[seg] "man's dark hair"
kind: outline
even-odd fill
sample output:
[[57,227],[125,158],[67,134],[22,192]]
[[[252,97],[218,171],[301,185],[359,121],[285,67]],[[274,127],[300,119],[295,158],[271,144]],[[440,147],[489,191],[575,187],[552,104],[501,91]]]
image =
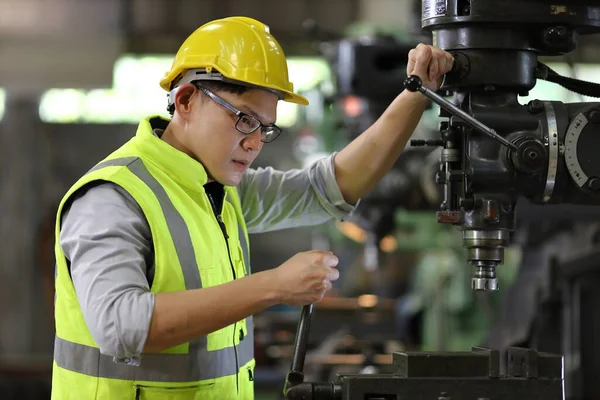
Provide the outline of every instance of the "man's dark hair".
[[[212,80],[201,80],[193,82],[195,85],[203,87],[211,91],[216,93],[223,92],[239,95],[243,94],[249,90],[250,90],[250,87],[232,83],[220,81]],[[174,103],[168,107],[168,111],[171,116],[174,114],[175,107]],[[204,95],[204,93],[201,94]]]

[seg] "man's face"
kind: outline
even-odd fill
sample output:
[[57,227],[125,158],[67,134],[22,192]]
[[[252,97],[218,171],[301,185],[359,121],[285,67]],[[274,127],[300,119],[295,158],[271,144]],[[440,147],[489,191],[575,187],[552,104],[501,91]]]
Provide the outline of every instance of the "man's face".
[[[185,126],[183,143],[190,155],[202,163],[207,171],[209,177],[225,185],[234,186],[240,183],[242,175],[249,167],[261,151],[263,144],[261,140],[261,128],[247,135],[238,131],[235,126],[238,117],[231,111],[214,101],[198,90],[191,102],[192,107]],[[213,92],[218,96],[225,100],[241,111],[257,118],[262,124],[268,125],[275,123],[278,97],[274,94],[260,89],[252,89],[240,95],[224,92]]]

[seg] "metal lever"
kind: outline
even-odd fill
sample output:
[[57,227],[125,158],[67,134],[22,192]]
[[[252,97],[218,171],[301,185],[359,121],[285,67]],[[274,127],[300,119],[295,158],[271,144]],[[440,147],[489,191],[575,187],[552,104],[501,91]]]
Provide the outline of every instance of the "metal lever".
[[283,393],[286,399],[291,400],[342,400],[342,389],[341,385],[332,383],[326,383],[304,382],[304,363],[308,345],[308,339],[310,328],[311,317],[313,310],[313,304],[302,306],[300,319],[298,325],[290,371],[287,375]]
[[454,115],[458,116],[465,122],[473,128],[497,141],[504,146],[516,152],[518,150],[517,146],[496,133],[496,131],[477,120],[461,109],[426,87],[422,85],[421,79],[415,75],[411,75],[405,80],[404,84],[406,89],[412,92],[416,92],[419,91],[438,105]]
[[303,371],[305,358],[307,350],[308,339],[310,328],[311,317],[313,310],[313,304],[302,306],[300,319],[298,324],[294,347],[294,351],[291,365],[291,369],[288,373],[284,387],[284,395],[287,396],[288,392],[291,388],[299,385],[304,382],[304,375]]

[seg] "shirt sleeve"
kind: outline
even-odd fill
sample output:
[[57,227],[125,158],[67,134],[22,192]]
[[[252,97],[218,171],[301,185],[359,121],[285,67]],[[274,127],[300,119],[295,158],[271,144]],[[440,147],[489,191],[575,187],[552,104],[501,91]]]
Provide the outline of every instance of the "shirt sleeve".
[[334,154],[317,161],[307,168],[284,171],[278,171],[270,167],[266,168],[250,169],[244,174],[238,189],[247,226],[249,233],[256,233],[295,227],[321,224],[333,218],[340,220],[348,218],[356,207],[347,203],[344,199],[335,178]]
[[154,305],[154,294],[150,292],[147,274],[149,266],[154,263],[150,228],[140,207],[124,189],[113,183],[104,182],[98,185],[82,188],[75,196],[70,207],[63,212],[60,236],[60,245],[69,263],[72,279],[85,321],[101,352],[114,357],[115,361],[138,365],[147,337]]

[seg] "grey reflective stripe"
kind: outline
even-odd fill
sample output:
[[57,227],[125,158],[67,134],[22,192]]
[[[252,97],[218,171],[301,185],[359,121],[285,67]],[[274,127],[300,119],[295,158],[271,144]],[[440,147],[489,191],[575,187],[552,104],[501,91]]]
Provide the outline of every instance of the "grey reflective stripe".
[[[72,371],[96,377],[109,378],[125,380],[163,382],[190,382],[217,378],[236,374],[235,352],[233,347],[208,352],[204,348],[188,354],[142,354],[140,366],[134,366],[123,363],[115,363],[112,356],[104,355],[96,348],[67,341],[56,337],[55,342],[54,359],[59,367]],[[237,347],[241,366],[246,363],[241,363],[242,357],[252,359],[252,335],[249,334]]]
[[200,274],[194,253],[194,249],[188,228],[182,216],[178,213],[161,184],[150,173],[140,158],[134,157],[123,157],[102,162],[91,169],[88,173],[105,167],[120,166],[125,166],[136,176],[150,188],[158,200],[168,226],[181,266],[186,289],[198,289],[202,287],[200,279]]
[[254,329],[253,324],[253,317],[251,316],[247,318],[246,317],[247,334],[237,347],[238,363],[240,368],[244,366],[254,358],[254,337],[253,333]]
[[128,168],[151,189],[156,196],[159,202],[167,223],[180,263],[184,275],[185,285],[187,290],[202,288],[201,280],[192,242],[191,237],[183,217],[176,210],[165,190],[160,184],[148,171],[140,158],[134,162],[128,165]]
[[137,157],[124,157],[120,158],[112,159],[99,163],[89,170],[86,174],[106,167],[115,166],[127,166],[140,158]]
[[[72,371],[92,376],[125,380],[163,382],[188,382],[219,378],[236,374],[235,349],[231,347],[214,351],[199,349],[188,354],[143,354],[140,366],[134,366],[123,363],[114,363],[113,357],[101,354],[98,348],[92,347],[71,342],[55,337],[54,359],[58,366]],[[240,369],[254,358],[253,318],[249,316],[246,320],[247,328],[247,334],[237,347],[238,364]]]
[[249,253],[248,244],[241,224],[238,224],[239,239],[242,249],[244,262],[246,269],[246,275],[249,275],[251,272],[250,260]]
[[150,188],[158,200],[162,211],[165,217],[169,232],[173,240],[183,273],[186,289],[197,289],[202,287],[200,276],[189,231],[183,217],[176,210],[165,190],[160,184],[149,172],[140,158],[134,157],[124,157],[110,160],[99,163],[87,173],[106,167],[113,166],[126,166],[135,175]]
[[[57,365],[65,369],[93,376],[126,380],[165,382],[186,382],[212,379],[236,374],[236,350],[238,365],[241,367],[253,359],[254,346],[253,341],[253,323],[251,317],[246,319],[248,334],[238,346],[212,351],[207,351],[207,336],[203,336],[189,345],[189,354],[142,354],[141,366],[134,366],[123,363],[114,363],[113,357],[101,354],[98,348],[75,343],[56,337],[54,355]],[[201,281],[190,235],[183,217],[178,213],[163,187],[149,172],[141,159],[134,157],[126,157],[102,162],[87,173],[109,166],[125,166],[151,189],[158,200],[165,217],[183,272],[186,289],[202,288]],[[247,244],[240,225],[240,238],[245,261],[249,267]]]
[[[238,223],[239,238],[240,242],[243,252],[244,261],[246,268],[246,275],[249,275],[251,272],[249,248],[246,238],[243,232],[242,225]],[[241,203],[242,199],[241,185],[237,185],[236,189],[240,203]]]

